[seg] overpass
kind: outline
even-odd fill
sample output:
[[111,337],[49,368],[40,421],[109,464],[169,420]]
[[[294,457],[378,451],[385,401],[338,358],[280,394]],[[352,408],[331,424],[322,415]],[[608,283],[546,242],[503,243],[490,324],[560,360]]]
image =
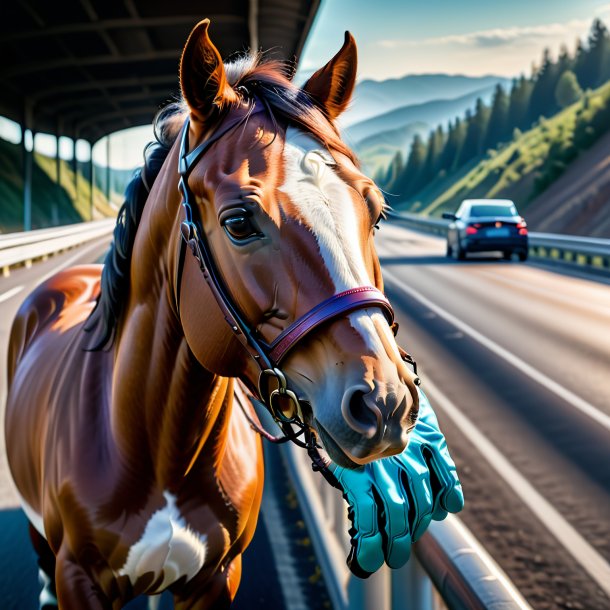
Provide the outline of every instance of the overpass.
[[[150,123],[158,107],[178,93],[178,62],[183,45],[194,24],[204,17],[211,18],[211,33],[223,57],[248,49],[271,49],[272,56],[295,61],[302,49],[321,0],[226,0],[222,2],[183,0],[162,1],[158,0],[24,0],[3,3],[0,9],[0,54],[3,60],[0,70],[0,114],[18,123],[21,129],[24,188],[24,229],[31,230],[32,152],[26,145],[25,131],[43,132],[61,136],[85,140],[92,146],[100,138],[118,130]],[[56,155],[57,177],[60,171],[59,144]],[[92,163],[90,159],[90,176],[93,181]],[[76,154],[72,159],[76,174]]]

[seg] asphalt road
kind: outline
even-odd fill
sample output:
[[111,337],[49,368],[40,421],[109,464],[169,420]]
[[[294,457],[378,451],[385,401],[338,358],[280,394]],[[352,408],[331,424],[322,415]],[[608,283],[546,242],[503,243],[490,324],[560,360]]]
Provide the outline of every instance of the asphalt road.
[[397,310],[400,326],[399,341],[418,361],[424,389],[435,407],[463,481],[466,498],[463,520],[507,573],[534,608],[610,608],[610,374],[610,286],[602,281],[573,277],[556,269],[480,256],[461,262],[446,259],[444,241],[385,223],[377,239],[388,295]]

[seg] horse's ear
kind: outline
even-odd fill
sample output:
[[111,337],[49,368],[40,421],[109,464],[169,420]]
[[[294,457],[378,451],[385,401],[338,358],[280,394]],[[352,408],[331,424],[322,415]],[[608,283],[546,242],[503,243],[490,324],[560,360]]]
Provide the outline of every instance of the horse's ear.
[[202,121],[206,120],[215,109],[220,109],[226,105],[235,101],[237,97],[227,81],[224,66],[219,52],[210,39],[208,33],[210,19],[204,19],[196,25],[189,36],[182,54],[180,65],[180,83],[183,97],[188,105],[193,116]]
[[355,86],[357,66],[357,49],[355,41],[352,35],[346,30],[344,44],[340,50],[325,66],[314,73],[303,87],[313,100],[319,104],[331,120],[335,119],[347,108]]

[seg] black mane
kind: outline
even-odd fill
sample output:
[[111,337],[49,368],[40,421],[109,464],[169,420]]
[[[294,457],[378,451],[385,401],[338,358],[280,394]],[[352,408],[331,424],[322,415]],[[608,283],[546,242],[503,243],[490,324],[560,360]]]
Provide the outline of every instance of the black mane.
[[155,129],[156,141],[148,144],[144,152],[144,165],[136,170],[132,179],[126,189],[124,202],[119,211],[111,245],[105,258],[101,281],[101,290],[95,307],[84,326],[85,331],[94,333],[92,344],[89,349],[93,351],[102,349],[111,345],[114,338],[116,328],[128,295],[130,279],[130,262],[136,233],[149,192],[171,148],[168,142],[161,141]]

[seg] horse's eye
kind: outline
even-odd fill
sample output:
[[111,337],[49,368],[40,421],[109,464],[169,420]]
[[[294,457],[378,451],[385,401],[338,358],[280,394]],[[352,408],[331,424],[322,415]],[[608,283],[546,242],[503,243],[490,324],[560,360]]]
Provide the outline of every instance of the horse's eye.
[[241,214],[226,218],[222,222],[224,229],[232,240],[238,242],[244,242],[260,236],[260,233],[256,227],[251,217],[245,214]]

